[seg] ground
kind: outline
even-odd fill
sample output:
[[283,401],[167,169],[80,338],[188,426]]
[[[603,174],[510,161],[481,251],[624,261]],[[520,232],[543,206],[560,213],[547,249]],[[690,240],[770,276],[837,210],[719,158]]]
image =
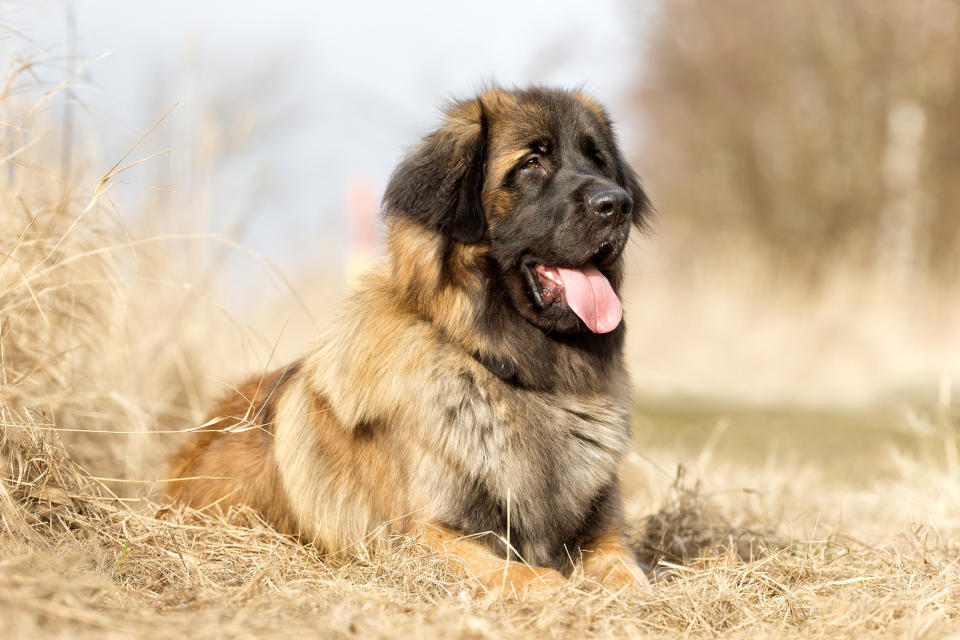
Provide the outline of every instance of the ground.
[[943,441],[898,427],[899,409],[827,411],[712,408],[643,403],[637,407],[635,446],[622,476],[629,512],[631,543],[654,577],[652,594],[612,593],[576,577],[564,591],[549,597],[495,597],[462,576],[458,569],[409,540],[397,539],[392,549],[358,547],[350,558],[330,558],[271,531],[248,512],[233,513],[225,520],[172,511],[142,500],[112,501],[106,488],[75,465],[40,415],[6,415],[3,454],[8,475],[2,500],[4,558],[0,564],[0,610],[10,637],[294,637],[310,633],[324,637],[442,638],[639,637],[943,637],[958,630],[957,481],[943,465]]

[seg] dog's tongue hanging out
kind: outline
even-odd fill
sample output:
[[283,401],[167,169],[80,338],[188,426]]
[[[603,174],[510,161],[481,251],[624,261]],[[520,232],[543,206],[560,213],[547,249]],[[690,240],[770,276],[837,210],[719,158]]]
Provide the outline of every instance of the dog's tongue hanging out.
[[622,318],[622,305],[606,277],[590,262],[580,267],[573,268],[537,266],[537,271],[541,280],[552,292],[551,298],[558,300],[562,297],[570,308],[587,326],[593,333],[606,333],[612,331],[619,325]]

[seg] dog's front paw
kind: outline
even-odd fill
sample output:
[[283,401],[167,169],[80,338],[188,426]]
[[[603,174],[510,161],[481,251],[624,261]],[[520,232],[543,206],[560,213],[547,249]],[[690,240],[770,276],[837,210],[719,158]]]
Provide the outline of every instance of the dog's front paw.
[[619,561],[610,562],[606,574],[599,577],[601,584],[605,587],[612,590],[628,590],[648,594],[651,590],[650,582],[640,567],[632,561],[618,559]]
[[502,570],[490,574],[485,582],[485,586],[492,592],[504,595],[522,595],[529,594],[536,595],[553,593],[563,587],[567,579],[559,572],[553,569],[528,565],[520,563],[511,563]]

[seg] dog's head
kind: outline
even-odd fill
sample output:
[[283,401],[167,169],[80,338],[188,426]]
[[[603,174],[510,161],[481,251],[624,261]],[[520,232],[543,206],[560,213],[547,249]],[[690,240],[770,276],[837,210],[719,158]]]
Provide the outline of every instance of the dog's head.
[[605,109],[583,93],[541,88],[522,90],[491,89],[473,100],[453,103],[447,110],[446,124],[426,137],[397,167],[383,196],[388,215],[410,218],[447,236],[453,244],[482,246],[489,278],[495,278],[517,312],[540,329],[565,333],[614,331],[621,322],[622,310],[618,295],[622,266],[622,255],[632,225],[642,226],[650,204],[633,170],[624,162]]

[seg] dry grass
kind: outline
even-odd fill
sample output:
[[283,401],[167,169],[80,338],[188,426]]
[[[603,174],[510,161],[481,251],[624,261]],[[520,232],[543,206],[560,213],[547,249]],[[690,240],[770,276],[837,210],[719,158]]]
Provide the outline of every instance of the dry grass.
[[[296,637],[308,632],[335,637],[624,637],[875,637],[936,637],[955,627],[960,601],[957,591],[959,547],[956,539],[930,524],[900,531],[875,523],[877,543],[867,544],[839,534],[812,539],[796,539],[728,522],[731,516],[745,517],[748,512],[718,505],[680,484],[658,513],[637,525],[636,547],[642,560],[655,561],[656,589],[651,597],[608,593],[583,580],[574,580],[562,594],[548,600],[497,600],[463,578],[457,570],[406,539],[387,549],[359,548],[355,558],[331,559],[270,530],[245,510],[217,519],[195,513],[173,513],[146,501],[120,502],[74,463],[65,452],[54,425],[31,413],[6,411],[2,455],[4,470],[0,574],[0,611],[11,637]],[[806,483],[799,490],[823,489]]]
[[[76,200],[44,169],[42,145],[13,155],[31,140],[32,106],[18,110],[14,98],[0,96],[15,127],[4,124],[0,149],[9,170],[0,173],[0,378],[0,617],[6,638],[49,637],[299,637],[309,633],[325,637],[445,638],[638,637],[940,637],[958,629],[959,477],[935,461],[896,457],[899,476],[858,491],[821,476],[817,469],[774,461],[764,465],[707,464],[708,451],[700,452],[701,483],[658,471],[673,467],[677,452],[661,449],[631,456],[624,471],[633,543],[657,581],[652,596],[608,592],[577,578],[550,599],[496,599],[412,541],[400,539],[391,548],[358,547],[351,558],[329,558],[272,531],[248,511],[233,512],[221,519],[194,512],[174,512],[151,500],[152,483],[176,435],[165,433],[196,422],[212,392],[210,362],[232,362],[218,351],[222,317],[138,288],[159,278],[142,273],[164,257],[129,239],[102,198]],[[139,265],[140,278],[130,280],[127,260]],[[843,522],[832,515],[843,504]]]

